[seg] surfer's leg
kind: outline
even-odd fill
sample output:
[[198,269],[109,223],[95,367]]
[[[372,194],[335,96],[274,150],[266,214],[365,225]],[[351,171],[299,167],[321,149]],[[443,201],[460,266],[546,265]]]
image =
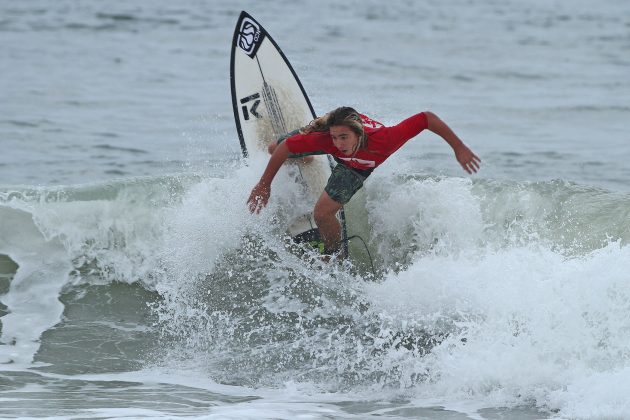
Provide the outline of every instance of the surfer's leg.
[[339,249],[341,240],[341,226],[336,216],[338,211],[342,208],[342,204],[334,200],[324,191],[316,203],[314,211],[314,218],[325,246],[325,250],[334,252]]
[[341,226],[336,216],[338,212],[352,197],[363,185],[364,178],[341,163],[333,168],[331,175],[323,192],[315,206],[314,217],[327,250],[334,251],[338,249],[341,245]]

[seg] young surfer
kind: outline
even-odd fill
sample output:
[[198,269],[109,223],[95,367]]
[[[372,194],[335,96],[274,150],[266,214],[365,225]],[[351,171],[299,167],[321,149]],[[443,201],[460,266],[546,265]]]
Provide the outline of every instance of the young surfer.
[[430,130],[444,139],[453,149],[457,160],[466,172],[470,174],[476,173],[480,166],[480,160],[439,117],[428,111],[417,114],[392,127],[387,127],[361,114],[349,107],[340,107],[321,117],[316,119],[307,126],[283,138],[269,147],[271,158],[260,180],[253,189],[247,202],[251,213],[257,213],[267,205],[271,191],[271,183],[283,163],[289,158],[318,154],[331,154],[338,163],[333,170],[326,186],[314,208],[314,218],[325,245],[325,254],[338,252],[341,240],[341,226],[335,215],[363,185],[370,173],[409,140],[425,129]]

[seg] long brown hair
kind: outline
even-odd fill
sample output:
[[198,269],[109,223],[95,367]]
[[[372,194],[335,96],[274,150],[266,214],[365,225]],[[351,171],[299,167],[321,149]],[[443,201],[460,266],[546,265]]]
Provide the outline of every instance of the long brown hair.
[[333,126],[345,126],[352,130],[359,138],[359,143],[358,148],[366,147],[367,139],[360,114],[354,109],[350,107],[343,106],[335,109],[321,117],[317,118],[301,130],[301,133],[306,134],[314,131],[317,132],[321,132],[328,131]]

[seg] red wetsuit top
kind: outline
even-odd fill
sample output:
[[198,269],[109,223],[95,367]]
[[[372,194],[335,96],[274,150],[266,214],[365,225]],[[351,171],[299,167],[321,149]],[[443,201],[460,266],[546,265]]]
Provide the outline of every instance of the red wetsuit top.
[[295,155],[316,154],[331,154],[337,162],[354,169],[363,176],[368,176],[373,169],[377,167],[409,140],[428,127],[427,116],[423,113],[419,113],[405,120],[394,126],[388,127],[361,114],[361,116],[365,132],[367,136],[367,144],[362,148],[358,149],[353,156],[345,155],[335,147],[329,132],[313,132],[306,134],[297,134],[286,139],[286,144],[290,153]]

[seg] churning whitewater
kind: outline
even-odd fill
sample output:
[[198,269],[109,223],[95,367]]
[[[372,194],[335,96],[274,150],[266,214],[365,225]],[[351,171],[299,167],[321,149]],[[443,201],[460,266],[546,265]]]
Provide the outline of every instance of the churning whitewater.
[[[257,169],[241,166],[228,181],[221,178],[179,177],[146,178],[77,187],[6,190],[2,196],[2,240],[0,250],[17,271],[5,273],[5,285],[12,278],[3,297],[2,361],[17,372],[30,366],[67,378],[66,374],[106,370],[113,359],[121,369],[192,369],[219,384],[258,389],[283,389],[288,382],[308,386],[309,394],[389,395],[394,399],[455,401],[473,398],[481,407],[494,405],[538,407],[576,413],[597,402],[623,414],[623,390],[592,395],[590,389],[625,380],[630,297],[624,261],[629,258],[628,229],[621,225],[630,207],[630,196],[562,182],[508,183],[389,173],[368,184],[359,204],[367,213],[353,221],[356,230],[366,232],[380,272],[374,278],[358,248],[356,261],[331,266],[290,253],[280,235],[282,214],[292,210],[279,200],[258,219],[252,219],[245,208],[234,208],[233,202],[244,202],[244,188],[234,188],[234,181],[247,185]],[[56,361],[68,350],[76,357],[61,369]],[[425,200],[409,202],[419,195]]]

